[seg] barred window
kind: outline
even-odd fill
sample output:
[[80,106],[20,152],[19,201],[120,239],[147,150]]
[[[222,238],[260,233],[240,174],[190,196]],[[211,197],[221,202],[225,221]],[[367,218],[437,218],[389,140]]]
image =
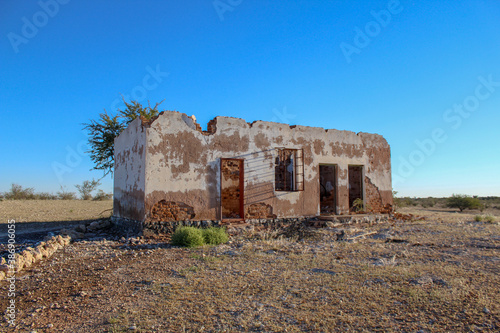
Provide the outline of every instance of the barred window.
[[303,151],[302,149],[297,149],[277,148],[276,150],[277,154],[275,162],[275,191],[304,191],[304,174]]

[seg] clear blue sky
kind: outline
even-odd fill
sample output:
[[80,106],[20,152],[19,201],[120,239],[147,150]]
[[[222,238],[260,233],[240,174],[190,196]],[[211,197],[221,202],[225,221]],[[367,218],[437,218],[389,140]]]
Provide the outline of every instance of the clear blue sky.
[[[38,191],[58,191],[61,185],[72,192],[82,180],[101,177],[102,171],[89,171],[93,166],[88,156],[83,153],[86,137],[81,124],[97,117],[105,109],[115,113],[121,93],[144,103],[165,100],[160,109],[177,110],[195,116],[204,128],[209,120],[218,115],[240,117],[248,121],[262,120],[382,134],[392,147],[394,189],[404,196],[445,196],[457,193],[476,195],[500,195],[500,4],[498,0],[441,1],[303,1],[226,0],[156,1],[48,0],[34,1],[0,0],[0,140],[0,191],[9,190],[11,182],[33,187]],[[112,177],[106,177],[101,188],[112,191]]]

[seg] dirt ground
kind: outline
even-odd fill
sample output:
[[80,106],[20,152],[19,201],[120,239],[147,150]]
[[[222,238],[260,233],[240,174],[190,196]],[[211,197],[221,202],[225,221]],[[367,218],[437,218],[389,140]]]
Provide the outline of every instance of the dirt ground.
[[81,200],[4,200],[0,202],[0,215],[2,218],[0,224],[7,223],[7,219],[15,219],[16,223],[29,222],[40,222],[73,221],[84,220],[101,217],[107,217],[111,215],[111,210],[113,206],[112,200],[99,201]]
[[[500,227],[499,222],[474,222],[474,215],[459,214],[442,211],[417,209],[419,214],[429,216],[426,220],[393,221],[376,224],[357,224],[287,231],[288,238],[276,232],[248,230],[231,238],[230,243],[217,246],[192,249],[174,248],[163,239],[104,239],[74,242],[52,256],[17,274],[16,288],[17,332],[345,332],[351,331],[390,332],[496,332],[500,330]],[[7,280],[0,283],[0,309],[7,308]],[[14,330],[4,321],[0,325],[0,331]],[[402,211],[417,213],[414,208]]]
[[16,238],[17,242],[32,242],[42,240],[50,232],[54,233],[64,228],[72,228],[84,222],[95,219],[112,216],[113,200],[99,201],[69,200],[4,200],[0,202],[0,244],[7,242],[7,224],[9,220],[15,220],[16,224]]

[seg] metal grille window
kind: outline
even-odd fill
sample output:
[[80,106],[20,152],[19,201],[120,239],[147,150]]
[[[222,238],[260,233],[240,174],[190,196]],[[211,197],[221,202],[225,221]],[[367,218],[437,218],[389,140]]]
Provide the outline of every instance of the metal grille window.
[[277,148],[276,150],[277,154],[275,162],[275,191],[304,191],[304,174],[303,149],[297,149]]

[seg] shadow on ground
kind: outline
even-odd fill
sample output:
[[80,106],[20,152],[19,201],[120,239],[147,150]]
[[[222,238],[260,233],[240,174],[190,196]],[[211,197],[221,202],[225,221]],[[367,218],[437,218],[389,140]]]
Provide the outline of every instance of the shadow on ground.
[[[78,225],[94,221],[95,219],[89,220],[64,221],[44,222],[24,222],[15,224],[15,240],[17,244],[29,242],[35,242],[43,240],[47,236],[49,232],[56,233],[61,230],[72,228]],[[6,244],[8,240],[8,224],[0,224],[0,244]]]

